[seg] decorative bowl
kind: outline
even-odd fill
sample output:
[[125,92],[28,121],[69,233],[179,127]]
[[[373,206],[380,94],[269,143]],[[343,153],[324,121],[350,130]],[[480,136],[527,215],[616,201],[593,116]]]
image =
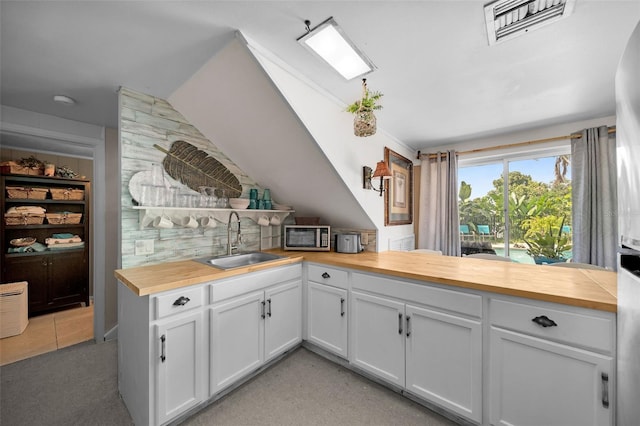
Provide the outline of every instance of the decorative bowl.
[[236,209],[245,209],[249,206],[250,202],[250,200],[249,199],[239,198],[232,198],[228,200],[231,207],[231,208]]
[[36,242],[36,238],[32,237],[24,237],[26,238],[22,238],[12,239],[10,242],[11,245],[18,247],[22,247],[29,246]]

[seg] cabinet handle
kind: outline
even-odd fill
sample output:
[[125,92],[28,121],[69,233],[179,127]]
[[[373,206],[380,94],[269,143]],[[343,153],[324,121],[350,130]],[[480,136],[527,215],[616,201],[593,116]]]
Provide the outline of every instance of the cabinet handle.
[[330,278],[330,274],[329,274],[326,272],[325,271],[322,275],[323,278],[326,279]]
[[602,387],[602,403],[603,407],[607,408],[609,407],[609,403],[608,382],[608,374],[606,373],[601,373]]
[[174,301],[173,305],[176,306],[182,306],[187,304],[190,300],[188,297],[182,296],[180,297]]
[[261,304],[261,315],[262,319],[265,319],[266,315],[265,314],[265,301],[262,301]]
[[539,316],[532,319],[532,321],[543,327],[547,328],[545,327],[557,326],[556,322],[548,318],[547,316],[543,315],[544,316]]
[[344,316],[345,315],[344,306],[345,299],[343,298],[341,298],[340,301],[340,309],[341,311],[340,316]]
[[268,304],[268,309],[267,313],[268,317],[271,317],[272,316],[271,311],[271,299],[269,299],[267,300]]
[[398,316],[399,334],[402,334],[403,332],[403,320],[402,322],[403,314],[401,313],[400,312]]
[[411,332],[410,325],[410,316],[406,316],[406,337],[410,337]]
[[45,258],[42,262],[42,266],[46,267],[48,264],[47,260]]
[[161,362],[163,362],[164,363],[166,359],[165,352],[165,343],[166,339],[165,335],[162,335],[160,339],[161,341],[161,357],[160,355]]

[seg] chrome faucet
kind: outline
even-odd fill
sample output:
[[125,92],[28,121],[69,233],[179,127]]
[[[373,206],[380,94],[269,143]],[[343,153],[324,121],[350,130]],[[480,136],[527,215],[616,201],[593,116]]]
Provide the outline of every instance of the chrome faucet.
[[[227,246],[227,255],[232,255],[234,250],[239,250],[239,246],[241,242],[241,235],[240,220],[239,216],[236,211],[231,211],[228,220],[227,235],[228,233]],[[235,246],[231,244],[231,219],[234,213],[237,219],[237,230]]]

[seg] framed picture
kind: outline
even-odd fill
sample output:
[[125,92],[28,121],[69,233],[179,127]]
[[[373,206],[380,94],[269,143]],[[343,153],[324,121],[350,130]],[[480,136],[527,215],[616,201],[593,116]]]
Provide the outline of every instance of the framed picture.
[[385,181],[385,226],[407,224],[413,223],[413,163],[408,159],[386,147],[385,148],[385,161],[392,174],[392,178]]

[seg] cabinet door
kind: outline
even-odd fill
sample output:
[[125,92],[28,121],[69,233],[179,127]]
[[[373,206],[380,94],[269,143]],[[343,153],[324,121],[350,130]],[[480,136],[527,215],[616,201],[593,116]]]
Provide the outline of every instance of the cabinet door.
[[28,281],[28,285],[27,289],[28,293],[29,315],[35,312],[47,309],[49,300],[48,289],[48,258],[45,256],[24,255],[26,256],[5,257],[5,266],[4,282]]
[[172,419],[201,402],[205,399],[203,372],[204,353],[203,312],[199,311],[195,313],[160,323],[156,326],[157,350],[157,378],[156,401],[157,424],[162,424]]
[[265,291],[266,312],[265,327],[265,362],[273,358],[301,342],[302,338],[301,289],[301,281],[296,281],[274,287]]
[[351,337],[350,360],[352,364],[379,377],[399,386],[405,386],[405,346],[404,323],[404,304],[388,299],[360,293],[353,291],[351,301]]
[[347,347],[348,339],[347,290],[310,282],[308,284],[307,324],[308,330],[308,340],[313,343],[338,355],[346,358],[348,354]]
[[491,331],[490,396],[490,419],[492,425],[604,426],[612,424],[613,415],[612,410],[613,404],[609,407],[609,395],[615,387],[613,380],[613,358],[606,356],[541,339],[493,327]]
[[50,302],[56,305],[62,305],[68,303],[78,302],[83,300],[84,292],[87,285],[87,264],[84,251],[71,251],[62,255],[49,256],[50,279],[49,296]]
[[210,343],[211,355],[210,376],[210,395],[214,394],[262,365],[264,358],[264,323],[263,316],[265,312],[264,299],[264,292],[258,291],[232,299],[228,302],[223,302],[211,308]]
[[405,307],[406,315],[405,323],[406,347],[406,388],[413,393],[448,409],[460,415],[478,422],[482,421],[482,328],[480,322],[410,305]]

